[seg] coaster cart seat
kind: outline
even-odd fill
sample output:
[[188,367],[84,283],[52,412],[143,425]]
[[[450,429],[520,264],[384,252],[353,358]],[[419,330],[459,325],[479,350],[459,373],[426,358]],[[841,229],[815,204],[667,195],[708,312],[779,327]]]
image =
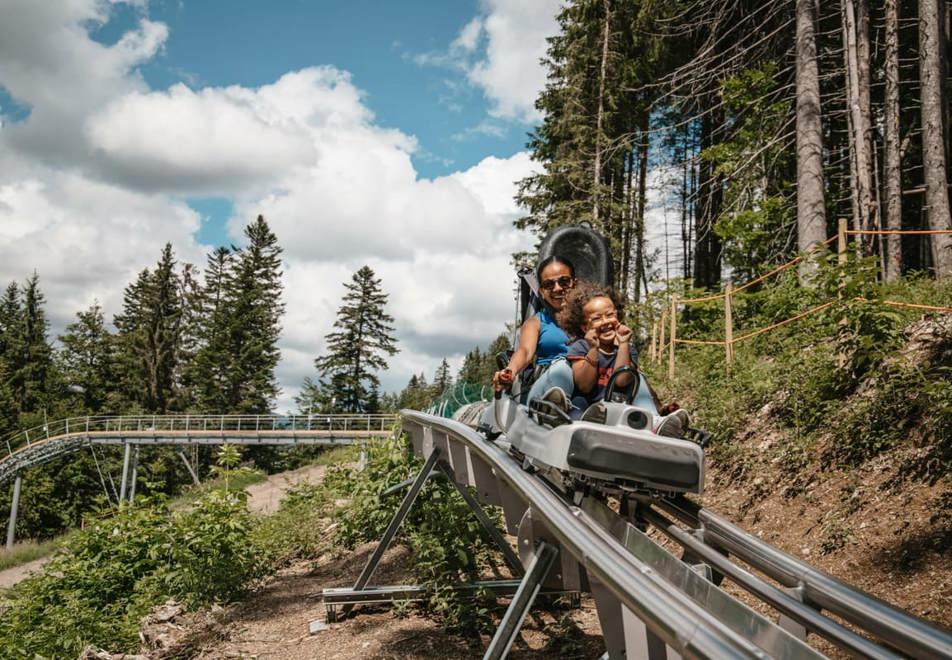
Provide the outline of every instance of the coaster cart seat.
[[[510,445],[510,451],[528,469],[543,471],[549,480],[566,489],[578,491],[593,483],[604,488],[665,494],[687,492],[702,493],[704,480],[704,452],[698,441],[660,436],[652,432],[655,422],[655,412],[631,404],[642,376],[628,367],[615,371],[608,386],[605,399],[590,406],[577,421],[549,401],[540,399],[526,400],[531,380],[517,379],[511,392],[497,397],[494,404],[486,409],[478,425],[491,439],[503,435]],[[553,255],[568,259],[575,266],[576,278],[592,280],[611,286],[613,282],[612,260],[607,240],[586,225],[559,227],[548,234],[539,246],[539,261]],[[520,323],[535,314],[541,304],[535,272],[520,272]],[[616,379],[626,371],[635,377],[625,392],[615,388]],[[497,357],[504,367],[509,356],[501,355]],[[525,371],[537,375],[536,370],[528,367]]]

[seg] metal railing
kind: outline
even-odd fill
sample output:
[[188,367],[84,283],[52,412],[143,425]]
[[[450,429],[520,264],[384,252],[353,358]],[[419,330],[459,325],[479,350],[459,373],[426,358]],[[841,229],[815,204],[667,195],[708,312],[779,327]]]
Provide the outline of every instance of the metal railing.
[[182,415],[146,415],[74,417],[52,421],[17,433],[4,439],[3,447],[11,456],[17,451],[41,442],[45,443],[52,439],[74,436],[109,435],[129,435],[148,436],[158,434],[223,434],[322,432],[370,435],[376,433],[388,433],[396,421],[396,415],[356,415],[352,414],[310,415],[221,415],[186,414]]

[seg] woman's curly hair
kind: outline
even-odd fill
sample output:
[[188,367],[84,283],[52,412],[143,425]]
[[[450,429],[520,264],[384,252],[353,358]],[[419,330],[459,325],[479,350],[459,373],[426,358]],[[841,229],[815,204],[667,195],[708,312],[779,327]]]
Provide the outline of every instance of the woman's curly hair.
[[605,297],[611,300],[617,311],[620,322],[622,310],[612,288],[608,286],[589,280],[579,280],[574,287],[567,292],[564,306],[557,316],[557,321],[560,327],[572,338],[579,338],[584,336],[583,326],[585,321],[583,307],[594,298]]

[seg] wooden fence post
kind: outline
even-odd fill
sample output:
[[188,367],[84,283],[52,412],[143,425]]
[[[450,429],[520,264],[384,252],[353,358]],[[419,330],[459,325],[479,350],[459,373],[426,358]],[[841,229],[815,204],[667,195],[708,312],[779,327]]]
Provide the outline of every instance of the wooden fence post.
[[[842,268],[846,264],[847,260],[846,250],[847,250],[847,218],[838,218],[838,238],[837,242],[838,252],[838,266]],[[838,288],[838,299],[842,303],[845,296],[846,280],[846,272],[841,270]],[[842,368],[847,363],[847,358],[845,352],[838,352],[835,359],[838,367]],[[845,314],[840,320],[840,326],[841,328],[848,323]]]
[[846,254],[847,246],[847,237],[846,233],[847,229],[847,219],[842,217],[838,219],[838,238],[837,242],[838,260],[838,265],[843,266],[846,262],[847,258]]
[[659,322],[659,341],[656,356],[656,363],[659,363],[662,358],[663,351],[665,350],[666,338],[667,307],[664,307],[661,314],[661,318]]
[[649,354],[649,358],[652,363],[656,362],[657,352],[657,321],[653,321],[651,325],[651,332]]
[[733,357],[733,338],[732,315],[732,285],[729,281],[726,285],[725,296],[725,343],[726,365],[727,374],[731,372]]
[[671,299],[670,322],[670,344],[668,370],[668,375],[669,379],[674,379],[675,361],[675,348],[677,332],[676,328],[677,320],[677,301],[678,297],[675,293]]

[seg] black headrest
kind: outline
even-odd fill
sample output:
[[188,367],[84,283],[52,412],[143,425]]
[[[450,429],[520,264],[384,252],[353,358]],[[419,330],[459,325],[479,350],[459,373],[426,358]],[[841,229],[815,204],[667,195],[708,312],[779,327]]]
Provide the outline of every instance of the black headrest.
[[552,230],[542,241],[539,248],[538,263],[553,255],[566,258],[575,266],[575,274],[577,278],[591,280],[610,286],[614,284],[613,275],[613,264],[608,240],[586,225],[565,225]]
[[[605,238],[586,225],[565,225],[552,230],[542,241],[539,247],[538,263],[553,255],[568,259],[575,267],[576,278],[596,281],[609,286],[613,286],[613,264],[609,244]],[[520,273],[520,308],[521,320],[528,318],[542,305],[535,292],[538,286],[534,271],[525,271]]]

